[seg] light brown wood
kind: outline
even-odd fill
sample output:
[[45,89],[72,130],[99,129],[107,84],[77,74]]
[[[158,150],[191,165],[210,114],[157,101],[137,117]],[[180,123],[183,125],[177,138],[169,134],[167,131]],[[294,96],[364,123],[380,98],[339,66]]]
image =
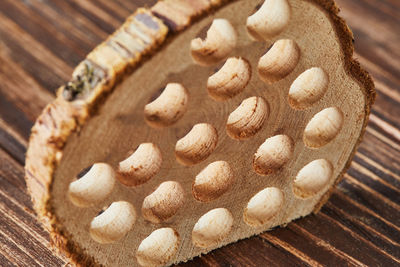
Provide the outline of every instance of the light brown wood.
[[254,38],[258,40],[269,40],[282,32],[287,26],[290,20],[291,12],[291,8],[288,0],[270,0],[264,2],[257,12],[248,17],[247,22],[247,28],[250,35]]
[[278,81],[282,79],[292,72],[296,66],[300,58],[300,50],[298,46],[295,41],[287,39],[283,39],[275,42],[272,46],[260,59],[258,65],[258,70],[260,78],[267,83],[271,84]]
[[116,201],[111,204],[106,210],[92,220],[90,224],[90,234],[91,238],[100,244],[108,244],[113,243],[119,240],[125,236],[131,229],[135,222],[136,218],[136,213],[134,208],[129,202],[125,201]]
[[259,147],[254,155],[253,162],[253,167],[254,171],[260,175],[267,175],[272,174],[277,172],[284,167],[284,165],[290,161],[293,157],[294,147],[294,142],[292,138],[288,135],[280,134],[282,135],[277,135],[267,138]]
[[214,151],[217,145],[218,141],[218,135],[217,131],[213,125],[208,123],[199,123],[194,125],[192,129],[183,137],[176,142],[175,151],[176,158],[179,163],[183,165],[190,166],[195,165],[203,161],[209,157]]
[[235,181],[235,178],[231,168],[226,161],[216,161],[211,163],[200,172],[196,177],[192,187],[192,191],[193,197],[199,201],[208,202],[216,199],[220,197],[231,188]]
[[212,22],[210,27],[207,32],[207,36],[204,41],[200,38],[196,38],[191,41],[191,53],[193,58],[198,64],[206,66],[215,64],[227,57],[231,53],[235,47],[237,42],[237,35],[235,30],[229,21],[225,19],[214,19]]
[[341,130],[343,126],[344,121],[344,117],[343,113],[340,108],[336,107],[328,107],[319,112],[313,116],[306,126],[304,130],[303,140],[306,146],[313,148],[319,148],[327,144],[331,141],[338,135]]
[[228,236],[231,232],[234,220],[231,214],[228,209],[224,208],[216,208],[209,211],[205,214],[200,217],[196,223],[193,228],[192,235],[192,243],[197,247],[206,249],[212,247],[218,246],[218,244]]
[[70,183],[68,190],[68,196],[70,201],[79,207],[87,207],[92,205],[105,199],[112,191],[114,187],[115,181],[115,172],[113,168],[109,165],[105,163],[95,163],[91,168],[84,176],[77,180]]
[[171,228],[159,228],[153,232],[141,242],[137,251],[136,256],[138,263],[143,266],[158,266],[163,265],[171,259],[175,255],[179,245],[179,237],[177,233]]
[[303,198],[307,198],[312,196],[322,190],[327,186],[332,175],[333,169],[332,164],[328,161],[324,159],[318,159],[309,163],[302,168],[297,175],[293,183],[293,192],[299,197]]
[[169,83],[159,97],[150,103],[145,106],[144,112],[146,121],[150,126],[157,127],[164,127],[169,126],[173,124],[179,120],[184,114],[186,112],[188,99],[189,97],[186,89],[182,85],[174,83]]
[[240,140],[243,139],[247,139],[253,137],[263,126],[269,115],[269,106],[267,102],[261,97],[254,96],[243,100],[241,104],[228,116],[226,127],[227,133],[231,138]]
[[250,199],[245,209],[243,216],[244,221],[250,226],[259,227],[265,225],[273,219],[280,211],[284,202],[284,196],[281,190],[275,187],[267,187],[256,194]]
[[211,97],[217,101],[224,101],[229,99],[235,96],[243,91],[247,85],[250,79],[251,75],[251,69],[249,63],[245,59],[241,58],[233,58],[228,58],[220,70],[208,78],[207,84],[207,88],[209,93]]
[[289,104],[295,109],[299,109],[302,110],[310,107],[319,100],[321,99],[326,92],[329,82],[329,77],[322,68],[318,67],[314,67],[307,70],[298,76],[294,81],[290,87],[288,97]]
[[119,162],[117,170],[117,179],[123,184],[127,186],[136,186],[145,183],[149,180],[155,175],[159,172],[162,164],[162,154],[158,146],[151,143],[141,143],[138,147],[129,157]]
[[[290,1],[290,20],[280,34],[263,42],[254,42],[249,38],[245,22],[259,2],[241,0],[225,6],[212,15],[201,20],[173,39],[157,53],[124,79],[98,109],[96,116],[89,116],[80,131],[69,136],[61,154],[56,154],[57,167],[51,181],[49,205],[71,241],[102,265],[134,265],[138,263],[131,252],[137,251],[142,241],[156,229],[167,225],[178,233],[178,241],[168,245],[166,250],[174,252],[164,258],[160,255],[145,254],[145,261],[153,261],[157,264],[168,264],[184,260],[237,240],[259,233],[277,225],[282,225],[316,210],[326,199],[327,191],[341,175],[360,138],[370,104],[367,89],[349,73],[339,38],[327,13],[311,2],[295,0]],[[207,79],[214,72],[214,68],[201,66],[193,62],[190,41],[215,18],[222,18],[230,21],[237,33],[237,46],[232,50],[232,55],[246,58],[253,69],[257,69],[257,65],[266,48],[278,39],[289,38],[295,40],[301,51],[301,56],[295,68],[283,80],[267,86],[257,75],[253,75],[244,91],[226,102],[217,102],[210,98],[207,91]],[[101,203],[86,209],[77,208],[65,199],[66,189],[82,168],[97,162],[107,162],[114,166],[131,150],[144,142],[152,142],[158,146],[163,156],[160,172],[143,184],[131,189],[117,182],[112,194]],[[88,225],[102,207],[121,200],[131,203],[137,211],[145,199],[160,183],[171,179],[180,183],[185,193],[184,203],[165,225],[149,224],[142,215],[138,217],[131,230],[117,241],[109,245],[101,245],[90,237]],[[149,127],[145,120],[145,106],[156,92],[171,82],[180,83],[188,90],[189,99],[186,113],[171,126],[160,129]],[[229,115],[244,99],[253,96],[260,96],[269,103],[269,117],[256,134],[244,141],[229,138],[226,132],[226,122]],[[323,65],[330,77],[327,93],[305,111],[297,111],[291,108],[287,100],[290,86],[296,77],[310,67]],[[210,163],[219,160],[228,161],[237,182],[220,197],[205,204],[196,200],[191,194],[191,187],[196,175]],[[326,187],[307,199],[299,199],[293,192],[292,184],[299,170],[316,157],[329,160],[333,166],[333,174]],[[344,119],[333,136],[319,149],[311,150],[302,142],[304,129],[313,116],[322,109],[331,106],[338,106],[344,115]],[[253,168],[252,159],[257,150],[266,139],[283,133],[290,138],[290,146],[283,162],[267,177],[258,174]],[[277,211],[272,214],[252,215],[260,224],[246,222],[243,218],[250,199],[265,188],[278,188],[283,195],[273,206]],[[103,48],[95,51],[89,58],[104,65],[111,64],[112,68],[106,74],[112,76],[111,83],[124,71],[123,62],[119,56],[114,59],[112,50]],[[56,104],[57,108],[69,110],[70,105],[65,103],[60,94]],[[100,89],[83,100],[89,103],[100,93]],[[196,131],[193,125],[206,125],[208,130]],[[206,149],[195,142],[198,138],[202,139]],[[275,157],[280,158],[280,151],[278,143]],[[35,186],[32,182],[29,190],[36,191]],[[102,52],[108,55],[99,61]],[[184,135],[188,142],[179,142]],[[216,225],[210,224],[215,215]],[[34,147],[30,149],[31,156],[35,153]]]
[[179,183],[174,181],[167,181],[160,184],[155,191],[150,194],[143,200],[142,211],[142,216],[148,221],[154,223],[158,223],[165,222],[176,214],[180,208],[184,205],[186,196],[184,191]]

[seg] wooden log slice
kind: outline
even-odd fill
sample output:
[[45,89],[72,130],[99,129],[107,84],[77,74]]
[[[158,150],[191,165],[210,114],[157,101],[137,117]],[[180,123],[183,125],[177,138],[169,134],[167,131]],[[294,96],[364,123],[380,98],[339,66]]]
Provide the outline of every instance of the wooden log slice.
[[[128,266],[151,266],[168,265],[186,260],[233,242],[288,223],[320,209],[348,166],[365,129],[375,94],[372,80],[353,58],[352,34],[338,14],[338,9],[332,0],[267,0],[264,4],[259,0],[215,1],[207,0],[164,0],[149,9],[139,9],[117,31],[90,53],[76,69],[70,82],[60,88],[56,100],[47,106],[33,127],[26,159],[26,179],[36,212],[50,232],[53,243],[77,265]],[[92,164],[91,170],[78,179],[78,174]],[[196,38],[207,30],[207,38]]]

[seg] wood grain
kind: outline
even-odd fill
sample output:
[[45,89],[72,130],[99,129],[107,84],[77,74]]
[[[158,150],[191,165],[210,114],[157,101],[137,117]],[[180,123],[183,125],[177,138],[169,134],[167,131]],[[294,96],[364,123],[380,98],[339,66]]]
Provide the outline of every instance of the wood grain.
[[[375,79],[378,95],[364,139],[348,172],[320,213],[299,220],[286,227],[230,245],[187,263],[181,266],[305,266],[312,265],[339,266],[343,265],[392,266],[400,265],[400,117],[400,75],[398,67],[400,63],[400,3],[395,0],[339,0],[342,14],[354,32],[355,38],[356,57]],[[23,177],[24,156],[30,129],[34,120],[46,103],[52,99],[56,88],[70,77],[72,69],[91,49],[122,23],[124,19],[139,6],[150,5],[155,1],[97,0],[88,1],[68,0],[1,0],[0,5],[0,205],[2,216],[0,220],[0,266],[62,266],[66,261],[50,249],[48,233],[43,230],[34,215]]]

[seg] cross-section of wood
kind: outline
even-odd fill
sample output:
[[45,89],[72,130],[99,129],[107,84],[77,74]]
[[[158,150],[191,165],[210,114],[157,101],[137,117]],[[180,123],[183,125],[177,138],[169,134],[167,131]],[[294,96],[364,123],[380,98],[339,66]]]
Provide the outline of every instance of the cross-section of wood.
[[117,173],[116,177],[121,183],[127,186],[136,186],[145,183],[158,173],[161,167],[162,163],[162,154],[159,148],[155,145],[151,143],[141,143],[138,147],[129,157],[119,162],[117,169]]
[[200,38],[196,38],[191,41],[191,53],[193,58],[198,64],[207,66],[217,63],[225,58],[232,52],[236,45],[237,40],[236,31],[228,20],[224,19],[214,19],[209,29],[208,29],[206,38],[203,40]]
[[249,63],[245,59],[241,58],[229,58],[225,63],[221,69],[214,74],[208,78],[207,84],[207,88],[209,93],[211,97],[217,101],[225,101],[235,96],[243,91],[247,85],[251,77],[251,68]]
[[187,91],[182,85],[175,83],[169,83],[159,97],[150,103],[146,105],[144,110],[145,118],[147,122],[150,126],[157,127],[164,127],[172,125],[176,122],[183,116],[187,109],[188,98],[189,98]]
[[77,180],[72,182],[69,187],[68,195],[70,200],[77,206],[84,207],[92,205],[106,198],[112,191],[114,187],[115,181],[115,172],[112,167],[105,163],[95,163],[91,168],[85,175]]
[[104,244],[112,243],[120,239],[127,234],[134,224],[136,219],[136,213],[134,208],[129,202],[123,201],[119,201],[111,204],[104,212],[97,216],[91,221],[90,226],[90,235],[95,241],[99,243]]
[[211,163],[205,168],[197,175],[193,184],[192,189],[193,197],[198,200],[204,202],[208,202],[216,199],[223,195],[227,191],[231,188],[235,180],[234,174],[229,164],[225,161],[218,161]]
[[156,190],[146,197],[143,202],[142,209],[142,214],[145,219],[151,222],[155,223],[159,223],[167,220],[176,214],[180,208],[184,205],[185,201],[185,193],[180,184],[176,182],[172,181],[167,181],[159,185]]
[[[57,240],[57,245],[68,254],[72,261],[84,265],[125,266],[159,266],[184,261],[211,250],[290,222],[319,210],[346,169],[362,136],[374,97],[373,84],[367,73],[352,58],[352,36],[345,24],[338,16],[334,3],[329,0],[275,0],[199,1],[164,0],[149,9],[141,9],[129,18],[124,25],[88,55],[74,71],[71,81],[60,89],[57,99],[46,108],[33,128],[26,163],[27,183],[38,213]],[[74,179],[83,168],[99,162],[107,162],[107,171],[99,175],[102,186],[94,182],[95,168],[79,180]],[[204,29],[208,29],[206,39],[197,37]],[[160,88],[165,88],[159,97]]]
[[294,40],[287,39],[283,39],[275,42],[272,46],[260,59],[258,65],[258,70],[260,78],[264,81],[269,84],[276,82],[282,79],[291,73],[297,65],[299,61],[301,52],[297,44]]

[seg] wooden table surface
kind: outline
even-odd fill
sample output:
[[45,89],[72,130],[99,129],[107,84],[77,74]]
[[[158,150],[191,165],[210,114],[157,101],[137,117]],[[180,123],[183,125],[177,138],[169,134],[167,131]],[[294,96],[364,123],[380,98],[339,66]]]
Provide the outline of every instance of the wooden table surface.
[[[181,266],[308,266],[345,266],[400,266],[400,0],[338,0],[342,15],[347,21],[355,35],[356,57],[374,77],[378,94],[363,141],[345,178],[339,185],[328,202],[317,215],[312,215],[289,224],[286,228],[279,229],[227,246]],[[68,80],[74,67],[84,58],[86,54],[122,23],[138,6],[150,5],[155,1],[113,0],[0,0],[0,230],[0,266],[63,266],[67,262],[51,250],[48,234],[37,221],[25,186],[23,165],[30,129],[44,106],[53,99],[55,89]]]

